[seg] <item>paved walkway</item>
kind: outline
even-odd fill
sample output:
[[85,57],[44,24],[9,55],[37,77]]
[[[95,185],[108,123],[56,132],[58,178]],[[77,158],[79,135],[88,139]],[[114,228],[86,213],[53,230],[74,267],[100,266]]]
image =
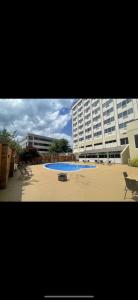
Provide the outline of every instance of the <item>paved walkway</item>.
[[[9,178],[8,187],[4,190],[0,190],[0,201],[124,201],[124,193],[125,183],[123,175],[123,171],[127,172],[129,176],[138,180],[138,168],[134,168],[124,165],[114,165],[110,166],[102,165],[97,165],[97,169],[84,169],[78,172],[72,172],[68,173],[68,182],[59,182],[57,174],[60,172],[44,169],[42,165],[33,165],[31,167],[33,175],[31,179],[23,179],[17,171],[15,177]],[[138,201],[138,197],[131,199],[132,195],[130,191],[128,191],[126,201]]]

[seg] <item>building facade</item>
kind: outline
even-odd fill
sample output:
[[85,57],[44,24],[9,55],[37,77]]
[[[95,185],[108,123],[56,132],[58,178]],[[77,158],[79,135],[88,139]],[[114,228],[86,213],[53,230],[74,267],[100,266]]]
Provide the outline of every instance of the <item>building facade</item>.
[[49,150],[50,145],[51,147],[52,142],[56,140],[57,139],[55,139],[48,137],[37,135],[32,133],[28,133],[20,142],[20,144],[22,147],[23,148],[31,147],[36,148],[36,149],[41,155],[46,154]]
[[128,138],[129,142],[130,155],[131,159],[133,159],[138,158],[138,118],[137,120],[133,120],[135,121],[129,123],[127,127]]
[[100,158],[103,160],[109,158],[113,161],[120,163],[122,155],[129,144],[128,137],[127,129],[127,125],[134,120],[138,119],[138,99],[78,99],[72,108],[72,123],[73,145],[73,152],[79,155],[79,157],[83,159],[87,155],[89,159],[93,161],[98,158]]

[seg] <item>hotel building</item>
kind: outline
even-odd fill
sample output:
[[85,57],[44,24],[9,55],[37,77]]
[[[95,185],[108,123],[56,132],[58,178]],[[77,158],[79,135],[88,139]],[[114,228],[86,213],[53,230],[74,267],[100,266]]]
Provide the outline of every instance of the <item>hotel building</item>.
[[52,142],[56,140],[57,139],[55,139],[48,137],[37,135],[32,133],[28,133],[20,142],[21,147],[24,148],[30,147],[31,149],[31,147],[36,148],[37,151],[42,155],[42,154],[46,154],[49,150],[50,145],[51,147]]
[[129,144],[127,128],[131,122],[138,119],[138,99],[78,99],[72,108],[72,123],[73,145],[73,153],[79,155],[80,160],[86,159],[90,161],[94,161],[100,159],[104,161],[108,159],[114,162],[119,163],[126,163],[129,158]]

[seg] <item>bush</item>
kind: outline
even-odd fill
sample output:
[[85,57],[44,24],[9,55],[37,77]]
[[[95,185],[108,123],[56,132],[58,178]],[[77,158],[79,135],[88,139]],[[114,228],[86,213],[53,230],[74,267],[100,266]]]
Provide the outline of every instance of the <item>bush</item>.
[[130,161],[130,166],[134,167],[138,167],[138,158],[135,158]]

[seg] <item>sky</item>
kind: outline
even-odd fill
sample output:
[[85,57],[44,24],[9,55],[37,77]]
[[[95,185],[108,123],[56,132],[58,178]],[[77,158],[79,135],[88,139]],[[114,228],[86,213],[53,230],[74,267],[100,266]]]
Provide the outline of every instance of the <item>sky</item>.
[[19,140],[23,138],[27,133],[33,133],[51,137],[60,138],[66,138],[69,142],[72,147],[72,131],[71,112],[71,108],[76,99],[0,99],[0,130],[6,128],[7,130],[12,132],[15,131],[17,132],[17,139]]

